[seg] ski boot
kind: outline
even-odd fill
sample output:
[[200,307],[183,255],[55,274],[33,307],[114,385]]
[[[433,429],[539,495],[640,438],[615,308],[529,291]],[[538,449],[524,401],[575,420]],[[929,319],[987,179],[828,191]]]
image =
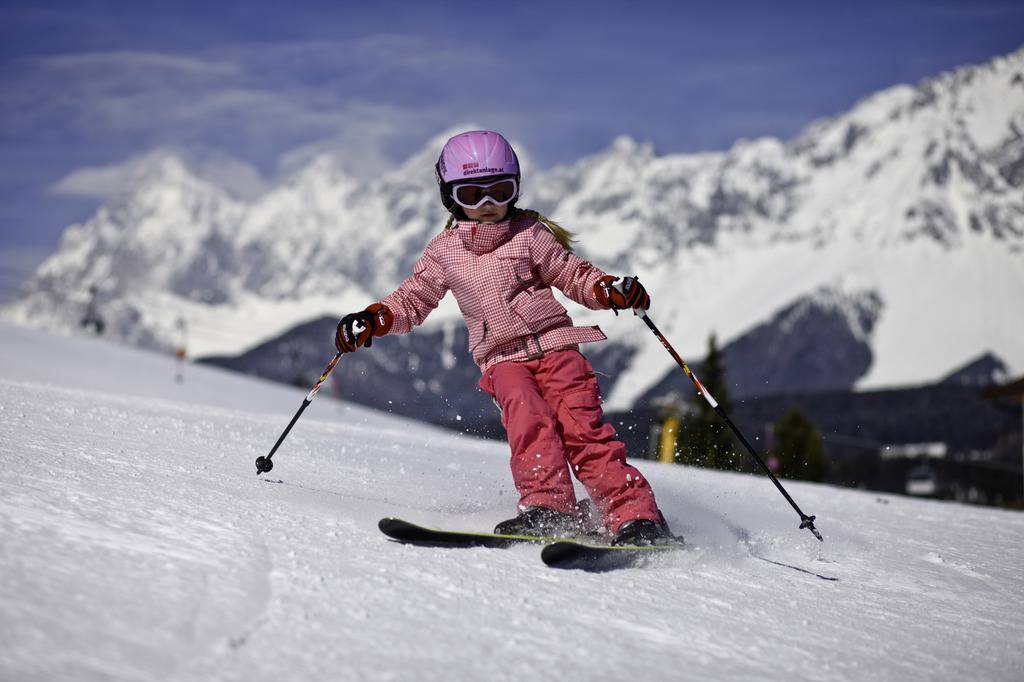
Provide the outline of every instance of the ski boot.
[[574,514],[561,512],[544,507],[536,506],[526,507],[517,517],[498,523],[494,530],[494,534],[505,535],[547,536],[554,537],[574,537],[580,534],[580,527],[577,518]]
[[612,545],[623,545],[642,546],[683,544],[683,538],[672,534],[667,523],[659,511],[659,520],[637,519],[625,522],[620,527],[616,536],[612,541]]

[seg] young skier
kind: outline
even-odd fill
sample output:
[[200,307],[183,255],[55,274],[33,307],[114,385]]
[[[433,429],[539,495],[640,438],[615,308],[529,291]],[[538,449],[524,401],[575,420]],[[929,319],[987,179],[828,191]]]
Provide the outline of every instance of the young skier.
[[579,344],[606,340],[599,327],[576,327],[550,290],[555,286],[574,301],[593,309],[625,310],[649,307],[650,297],[635,276],[624,278],[619,289],[611,285],[619,280],[572,253],[571,234],[543,215],[514,206],[520,194],[520,170],[516,154],[500,133],[474,130],[454,136],[445,145],[435,167],[442,203],[451,214],[445,229],[430,241],[409,278],[381,301],[341,318],[335,339],[338,350],[343,353],[370,346],[374,336],[409,332],[423,321],[449,290],[453,293],[468,326],[470,352],[483,373],[479,384],[498,404],[511,449],[511,471],[520,496],[518,516],[496,525],[495,534],[573,536],[580,532],[570,468],[590,494],[616,544],[648,544],[666,542],[672,539],[648,481],[626,461],[624,444],[615,439],[614,427],[604,422],[598,386],[592,366],[578,351]]

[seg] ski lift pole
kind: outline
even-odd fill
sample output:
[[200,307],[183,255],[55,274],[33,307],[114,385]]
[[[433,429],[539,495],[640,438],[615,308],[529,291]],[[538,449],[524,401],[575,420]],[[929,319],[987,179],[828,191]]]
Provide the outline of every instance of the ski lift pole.
[[708,390],[699,380],[646,313],[646,311],[634,309],[634,313],[642,319],[693,383],[698,391],[730,428],[734,434],[754,459],[761,467],[784,497],[798,514],[801,520],[800,529],[808,528],[818,540],[823,542],[823,538],[814,525],[815,516],[805,515],[753,447]]
[[268,455],[258,457],[255,462],[257,475],[272,470],[273,466],[271,459],[303,412],[313,400],[322,385],[336,366],[342,355],[339,351],[328,364],[315,384],[306,396],[302,404],[280,436]]

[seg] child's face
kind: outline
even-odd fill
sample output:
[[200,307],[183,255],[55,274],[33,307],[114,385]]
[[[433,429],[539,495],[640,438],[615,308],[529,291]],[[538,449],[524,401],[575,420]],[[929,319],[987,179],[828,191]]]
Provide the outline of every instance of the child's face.
[[497,223],[504,219],[508,211],[508,205],[499,206],[487,200],[483,205],[476,209],[468,208],[463,208],[468,219],[475,221],[486,223]]

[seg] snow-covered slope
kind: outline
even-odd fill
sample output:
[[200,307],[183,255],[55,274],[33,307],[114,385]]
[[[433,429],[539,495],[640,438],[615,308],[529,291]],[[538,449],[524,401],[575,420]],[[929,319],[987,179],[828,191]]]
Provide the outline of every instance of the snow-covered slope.
[[[254,476],[253,459],[266,451],[301,400],[303,392],[199,367],[188,366],[184,384],[174,383],[173,359],[84,340],[68,339],[0,324],[0,463],[0,678],[13,680],[94,679],[155,680],[525,680],[710,680],[1017,679],[1024,660],[1020,643],[1024,515],[798,483],[787,484],[804,509],[816,515],[827,542],[816,543],[764,478],[641,462],[675,531],[685,534],[693,549],[649,566],[603,574],[555,571],[542,566],[536,548],[454,550],[410,548],[389,542],[374,527],[379,516],[397,515],[450,528],[482,528],[511,513],[515,502],[504,447],[321,399],[311,406],[276,457],[276,469],[263,479]],[[838,578],[827,582],[796,568]]]
[[[988,351],[1005,362],[1014,374],[1024,370],[1024,321],[1019,303],[1024,297],[1024,53],[1023,49],[982,65],[965,67],[912,86],[897,86],[868,97],[844,114],[813,124],[794,140],[744,140],[719,153],[658,155],[651,146],[622,137],[600,153],[569,166],[524,174],[525,205],[534,205],[581,234],[581,251],[607,270],[641,275],[655,296],[652,316],[686,357],[700,357],[710,331],[726,344],[823,290],[849,300],[867,297],[876,302],[873,325],[849,330],[868,347],[867,362],[852,379],[861,387],[932,381]],[[364,306],[395,288],[444,218],[430,169],[448,130],[395,170],[369,183],[355,181],[336,160],[322,157],[259,200],[244,204],[188,172],[177,159],[157,156],[120,198],[85,224],[69,228],[62,243],[4,314],[15,321],[52,328],[72,328],[80,316],[82,292],[97,284],[104,292],[103,310],[116,336],[146,346],[170,346],[178,316],[190,321],[192,354],[236,354],[307,320]],[[608,324],[613,340],[640,348],[609,397],[612,407],[629,406],[673,368],[659,344],[635,325],[608,323],[608,314],[574,309],[579,322]],[[432,318],[433,324],[459,315],[450,298]]]

